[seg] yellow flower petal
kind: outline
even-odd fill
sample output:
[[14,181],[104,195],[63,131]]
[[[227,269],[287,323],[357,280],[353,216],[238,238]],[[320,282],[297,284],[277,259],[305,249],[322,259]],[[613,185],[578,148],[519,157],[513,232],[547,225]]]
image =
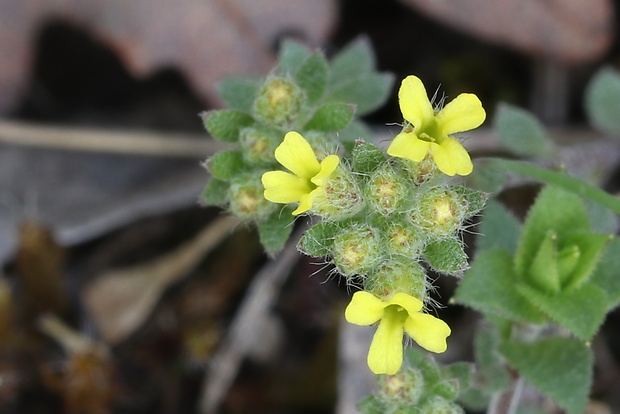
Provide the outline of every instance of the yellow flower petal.
[[289,203],[299,201],[303,195],[308,194],[312,189],[308,180],[304,179],[283,171],[269,171],[262,175],[261,180],[265,189],[264,193],[264,197],[268,200],[275,203]]
[[431,145],[431,151],[435,162],[438,168],[446,175],[453,176],[456,174],[464,176],[470,174],[473,170],[473,165],[470,157],[468,153],[458,140],[447,136],[441,144],[441,145],[433,143]]
[[403,346],[402,342],[403,336],[403,327],[402,323],[398,318],[384,317],[381,321],[378,328],[373,337],[367,358],[368,365],[372,372],[376,374],[384,374],[393,375],[400,369],[403,359]]
[[399,105],[404,118],[412,124],[417,129],[423,128],[426,123],[434,118],[434,111],[430,102],[425,88],[421,80],[417,76],[409,75],[402,82],[399,91]]
[[300,198],[298,207],[291,214],[296,216],[299,215],[308,211],[312,208],[314,196],[313,195],[314,191],[308,194],[303,194]]
[[419,345],[429,351],[437,353],[443,353],[447,348],[446,338],[451,334],[451,329],[444,321],[428,314],[420,313],[415,313],[410,315],[404,324],[404,328],[408,335]]
[[308,142],[297,132],[291,131],[286,134],[282,143],[275,149],[275,157],[278,162],[297,176],[310,179],[320,172],[320,165],[312,148]]
[[353,296],[349,304],[345,310],[345,319],[350,323],[363,326],[372,324],[380,320],[384,314],[384,310],[387,305],[378,298],[368,292],[362,291],[357,291]]
[[339,156],[335,155],[328,155],[320,164],[320,170],[311,180],[315,185],[319,186],[323,186],[329,177],[335,170],[338,166],[340,162]]
[[479,99],[476,95],[468,93],[462,93],[450,102],[435,116],[441,132],[445,135],[450,135],[454,133],[466,131],[476,128],[482,124],[486,118],[486,114]]
[[388,155],[396,157],[405,158],[418,162],[420,162],[426,155],[430,147],[430,143],[422,140],[418,139],[415,133],[400,132],[394,139],[387,150]]
[[395,294],[394,294],[390,300],[386,302],[386,305],[398,305],[406,310],[409,315],[419,312],[423,306],[423,302],[416,298],[410,295],[400,292]]

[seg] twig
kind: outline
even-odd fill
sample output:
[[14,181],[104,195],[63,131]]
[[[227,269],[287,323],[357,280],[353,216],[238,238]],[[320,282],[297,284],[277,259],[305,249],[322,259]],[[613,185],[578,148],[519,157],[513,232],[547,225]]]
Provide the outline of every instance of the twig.
[[200,414],[212,414],[216,412],[236,376],[242,361],[256,342],[260,340],[262,323],[278,294],[283,283],[300,256],[296,249],[296,245],[305,228],[301,228],[293,234],[282,252],[263,267],[255,277],[230,327],[228,334],[224,339],[217,352],[213,355],[211,364],[207,369],[206,376],[201,394],[199,409]]
[[174,133],[160,133],[140,131],[113,131],[90,128],[73,128],[39,124],[35,125],[14,121],[0,120],[0,143],[15,145],[81,151],[144,155],[172,157],[183,157],[198,158],[210,155],[227,147],[224,143],[208,139],[208,134],[197,135]]

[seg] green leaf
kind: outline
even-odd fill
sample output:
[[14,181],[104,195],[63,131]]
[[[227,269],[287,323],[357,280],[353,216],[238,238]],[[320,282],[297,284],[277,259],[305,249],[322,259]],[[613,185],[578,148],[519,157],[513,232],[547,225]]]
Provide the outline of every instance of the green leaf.
[[457,379],[459,386],[459,392],[463,392],[470,388],[472,383],[475,368],[474,364],[467,362],[458,362],[447,365],[443,369],[443,378]]
[[519,275],[525,275],[529,270],[532,262],[543,240],[549,230],[555,231],[560,242],[565,235],[570,232],[580,231],[589,232],[588,218],[580,197],[554,186],[547,186],[541,191],[529,212],[525,221],[522,234],[515,259],[515,267]]
[[205,206],[213,205],[216,206],[222,206],[228,202],[228,191],[230,186],[228,182],[218,179],[212,176],[208,181],[200,196],[199,200],[199,204]]
[[539,311],[514,289],[519,282],[513,268],[513,257],[505,251],[497,249],[489,249],[479,254],[472,263],[471,267],[466,273],[456,291],[455,297],[456,301],[484,313],[496,314],[511,320],[537,323],[544,322],[543,318]]
[[555,295],[549,295],[531,286],[521,285],[517,287],[518,292],[527,300],[555,321],[585,341],[590,340],[600,327],[606,315],[607,309],[607,299],[605,293],[595,285],[587,284],[580,288],[559,293]]
[[617,232],[619,228],[619,223],[618,216],[608,209],[599,204],[585,198],[584,205],[589,218],[589,222],[591,223],[591,227],[594,232],[599,233],[613,234]]
[[353,105],[341,103],[328,103],[323,105],[316,111],[312,117],[304,127],[305,130],[315,130],[327,132],[338,131],[344,128],[352,121],[355,110]]
[[434,270],[441,273],[452,274],[458,274],[467,269],[468,263],[468,258],[459,240],[451,238],[447,239],[430,241],[425,247],[424,254],[425,259]]
[[259,239],[265,250],[269,255],[274,255],[282,249],[289,238],[293,228],[292,224],[295,218],[292,214],[293,209],[290,207],[284,207],[283,209],[279,209],[272,214],[265,220],[258,222]]
[[207,160],[207,168],[215,178],[222,180],[230,180],[243,171],[245,167],[242,153],[238,151],[222,151],[217,153]]
[[476,240],[476,246],[478,251],[482,251],[491,248],[499,248],[511,253],[515,253],[517,246],[519,237],[521,230],[521,225],[514,215],[509,211],[500,203],[494,200],[490,200],[487,205],[484,211],[482,220],[478,228],[480,233]]
[[378,400],[375,396],[369,395],[364,398],[357,403],[357,408],[361,414],[385,414],[385,407],[382,402]]
[[467,208],[467,212],[465,216],[466,218],[472,217],[478,213],[483,209],[488,198],[488,194],[478,190],[468,187],[458,185],[460,186],[454,186],[453,189],[465,202],[465,207]]
[[285,40],[280,47],[278,58],[278,71],[281,76],[293,76],[301,65],[311,54],[306,46],[294,40]]
[[579,287],[590,279],[594,272],[604,251],[606,244],[610,241],[611,235],[576,232],[566,236],[560,241],[562,246],[575,246],[578,250],[579,255],[575,267],[566,275],[561,274],[562,280],[562,288],[567,290]]
[[370,42],[367,37],[359,37],[348,45],[331,60],[331,71],[330,84],[335,85],[371,72],[376,66],[374,53]]
[[385,153],[371,143],[363,142],[356,142],[356,143],[352,151],[352,167],[354,171],[363,174],[369,174],[385,163],[387,159]]
[[570,192],[591,200],[611,210],[617,214],[620,214],[620,200],[614,196],[584,181],[570,176],[563,172],[557,172],[546,169],[524,162],[502,159],[488,159],[486,162],[497,167],[495,168],[512,171],[526,176],[531,177],[548,184],[552,184]]
[[620,304],[620,239],[615,238],[610,241],[604,254],[591,279],[591,283],[597,286],[603,291],[606,296],[607,310],[613,309]]
[[592,380],[592,368],[593,358],[591,350],[581,342],[573,338],[549,338],[533,343],[522,343],[514,341],[504,343],[501,347],[501,351],[508,360],[525,378],[529,382],[541,392],[552,399],[570,414],[583,414],[586,405]]
[[241,129],[250,125],[254,122],[253,118],[248,114],[240,111],[229,109],[222,110],[216,110],[204,112],[201,115],[205,127],[210,134],[216,139],[229,142],[237,142],[239,137],[239,132]]
[[496,329],[489,325],[484,325],[476,334],[474,342],[474,350],[476,362],[479,385],[485,389],[489,394],[507,389],[511,384],[511,377],[499,352],[499,346],[502,342]]
[[301,238],[298,245],[298,249],[306,255],[314,257],[321,257],[330,255],[335,235],[340,232],[341,227],[331,222],[321,221],[307,230]]
[[602,69],[596,73],[590,82],[586,90],[585,97],[585,109],[592,125],[613,136],[620,137],[620,74],[614,69],[608,67]]
[[308,105],[314,105],[317,101],[321,99],[327,86],[329,74],[329,67],[326,59],[323,54],[319,52],[315,52],[304,61],[296,72],[295,79],[298,85],[305,91],[306,97],[306,101]]
[[557,255],[557,235],[554,230],[549,230],[543,237],[539,244],[538,249],[534,252],[534,256],[531,264],[522,275],[526,280],[544,292],[553,294],[560,292],[560,276],[558,268]]
[[494,121],[494,127],[500,140],[504,146],[516,154],[521,156],[530,157],[545,157],[553,154],[553,145],[541,123],[531,114],[524,110],[508,104],[499,104]]
[[245,76],[232,76],[221,81],[218,85],[218,92],[226,106],[232,109],[236,109],[240,111],[250,112],[257,94],[260,84],[257,79]]
[[390,94],[393,83],[394,77],[390,74],[368,73],[341,83],[329,91],[326,100],[330,102],[345,102],[355,104],[357,116],[362,116],[369,113],[383,105]]

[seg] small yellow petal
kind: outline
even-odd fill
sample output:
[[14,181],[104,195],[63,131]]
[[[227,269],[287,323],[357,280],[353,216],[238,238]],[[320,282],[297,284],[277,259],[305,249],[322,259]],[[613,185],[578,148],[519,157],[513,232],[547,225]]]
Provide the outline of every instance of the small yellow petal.
[[446,338],[451,334],[451,329],[444,321],[428,314],[420,313],[411,314],[404,324],[404,329],[411,338],[423,348],[434,353],[443,353],[447,348]]
[[383,316],[384,310],[387,305],[378,298],[368,292],[362,291],[357,291],[353,296],[350,303],[345,310],[345,319],[350,323],[357,325],[370,325],[380,320]]
[[396,318],[384,317],[381,321],[373,337],[367,358],[368,365],[372,372],[376,374],[382,374],[393,375],[400,369],[403,359],[403,325]]
[[399,92],[399,105],[404,118],[412,124],[417,129],[423,128],[434,116],[434,111],[430,102],[425,88],[421,80],[417,76],[410,75],[403,80]]
[[446,137],[440,145],[435,143],[431,144],[431,151],[435,162],[438,168],[445,174],[451,176],[456,174],[464,176],[470,174],[473,170],[473,165],[470,157],[468,153],[459,141],[450,137]]
[[425,157],[430,147],[430,143],[419,139],[414,133],[400,132],[394,139],[388,148],[387,152],[389,156],[404,158],[419,162]]
[[275,149],[275,158],[279,163],[299,177],[310,179],[320,172],[320,165],[312,148],[308,142],[297,132],[291,131],[286,134],[282,143]]
[[296,216],[299,215],[308,211],[312,208],[313,203],[313,199],[312,192],[311,193],[302,195],[299,200],[299,204],[297,208],[291,214]]
[[408,314],[413,314],[419,312],[423,306],[423,302],[416,298],[410,295],[400,292],[395,294],[394,294],[390,300],[385,303],[388,305],[394,304],[398,305],[406,310]]
[[325,182],[330,175],[335,171],[341,161],[337,155],[328,155],[320,164],[320,170],[318,174],[311,179],[312,183],[318,186],[324,186]]
[[439,126],[440,130],[443,135],[450,135],[459,132],[467,131],[476,128],[482,124],[486,118],[486,114],[479,99],[476,95],[468,93],[464,93],[459,95],[442,109],[436,116],[437,122]]
[[300,201],[302,196],[309,193],[312,189],[308,180],[304,179],[283,171],[271,171],[263,174],[261,180],[265,189],[264,193],[264,197],[268,200],[275,203],[290,203]]

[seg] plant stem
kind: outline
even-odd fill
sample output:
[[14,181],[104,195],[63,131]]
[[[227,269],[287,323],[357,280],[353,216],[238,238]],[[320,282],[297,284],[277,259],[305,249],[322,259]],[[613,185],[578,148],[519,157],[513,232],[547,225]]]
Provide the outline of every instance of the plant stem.
[[505,391],[496,393],[491,400],[486,414],[516,414],[521,398],[524,386],[524,382],[523,377],[519,376],[511,388]]

